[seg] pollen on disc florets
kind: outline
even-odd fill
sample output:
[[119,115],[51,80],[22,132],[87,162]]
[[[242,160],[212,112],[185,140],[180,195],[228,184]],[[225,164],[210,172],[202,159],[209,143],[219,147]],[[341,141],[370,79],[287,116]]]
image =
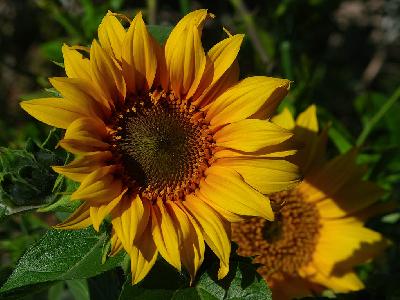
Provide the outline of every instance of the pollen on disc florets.
[[214,140],[208,125],[204,119],[204,114],[188,101],[177,98],[170,92],[156,90],[142,96],[128,98],[123,107],[116,115],[114,123],[113,148],[123,167],[125,181],[128,186],[134,187],[140,192],[142,197],[153,201],[159,198],[166,200],[182,200],[184,195],[194,192],[203,176],[206,169],[211,165],[214,148]]
[[311,262],[319,234],[320,226],[320,218],[319,213],[315,205],[304,201],[302,194],[296,190],[284,191],[270,195],[271,203],[275,212],[276,219],[272,223],[262,218],[251,218],[238,225],[233,227],[233,238],[239,245],[238,254],[245,256],[252,256],[257,255],[255,262],[262,265],[258,270],[267,280],[285,274],[293,276],[297,276],[300,268]]

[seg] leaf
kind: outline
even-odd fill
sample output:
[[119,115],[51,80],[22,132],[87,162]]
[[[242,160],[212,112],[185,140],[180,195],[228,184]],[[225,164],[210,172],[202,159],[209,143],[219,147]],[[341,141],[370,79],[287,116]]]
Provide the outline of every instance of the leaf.
[[183,277],[183,275],[179,273],[163,260],[159,259],[153,267],[151,271],[143,281],[136,285],[132,286],[131,281],[129,277],[123,286],[119,299],[120,300],[140,299],[153,300],[163,299],[164,300],[171,299],[176,290],[188,285],[187,279]]
[[165,43],[169,35],[173,28],[174,27],[169,26],[153,25],[147,25],[147,28],[148,30],[155,39],[161,44]]
[[118,273],[123,273],[118,268],[113,270],[109,271],[88,279],[89,288],[90,294],[91,299],[100,300],[117,300],[119,296],[123,282],[121,282],[120,277]]
[[22,256],[14,271],[0,290],[0,297],[6,292],[21,287],[34,284],[62,280],[84,279],[94,276],[118,266],[122,260],[123,255],[109,258],[105,264],[101,264],[102,250],[104,244],[108,238],[107,233],[97,234],[91,227],[90,229],[69,231],[65,230],[50,230],[33,246]]
[[158,261],[149,274],[142,282],[134,286],[131,285],[130,278],[125,282],[119,300],[126,300],[130,299],[145,300],[159,299],[168,300],[198,299],[205,300],[217,300],[224,299],[237,300],[244,299],[265,300],[272,299],[271,293],[265,282],[256,271],[256,268],[249,260],[238,257],[236,257],[231,260],[230,271],[226,277],[222,280],[217,280],[216,276],[219,265],[214,264],[200,275],[193,287],[188,287],[188,279],[170,267],[167,268],[162,261]]
[[51,130],[49,135],[46,140],[42,145],[38,145],[32,141],[28,140],[24,149],[18,150],[0,147],[0,220],[2,215],[9,215],[33,209],[50,204],[57,199],[57,194],[63,187],[63,182],[57,182],[58,175],[49,166],[63,164],[67,157],[65,150],[53,150],[59,139],[60,132],[56,130]]
[[90,300],[89,290],[87,280],[85,279],[78,279],[76,280],[70,280],[66,281],[69,290],[76,300]]

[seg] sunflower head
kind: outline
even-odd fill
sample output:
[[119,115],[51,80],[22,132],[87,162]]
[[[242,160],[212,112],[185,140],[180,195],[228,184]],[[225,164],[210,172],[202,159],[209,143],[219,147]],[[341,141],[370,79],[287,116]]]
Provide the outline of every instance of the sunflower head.
[[324,160],[324,149],[326,145],[326,130],[319,134],[315,106],[311,106],[294,120],[290,112],[286,110],[272,119],[273,121],[288,129],[293,129],[295,134],[294,139],[303,146],[291,160],[299,164],[304,174],[304,181],[292,190],[273,193],[270,198],[275,214],[275,221],[271,222],[263,218],[257,217],[250,218],[241,223],[232,224],[232,237],[239,245],[239,255],[256,256],[255,262],[261,263],[259,271],[271,287],[274,295],[277,299],[289,299],[310,295],[328,288],[336,292],[345,292],[363,289],[363,284],[352,269],[357,265],[364,262],[380,253],[390,243],[378,233],[363,226],[366,216],[371,214],[376,207],[375,203],[382,194],[382,190],[374,184],[362,179],[366,169],[356,164],[356,153],[354,149],[329,161]]
[[98,37],[89,48],[64,45],[62,49],[67,77],[49,79],[63,97],[28,100],[21,104],[22,108],[41,122],[67,130],[59,145],[76,156],[67,166],[54,166],[55,171],[81,184],[71,196],[72,201],[81,199],[82,205],[58,228],[71,229],[82,228],[92,225],[97,231],[105,217],[110,216],[113,230],[111,256],[123,249],[130,255],[133,283],[139,282],[149,272],[159,254],[179,271],[184,265],[193,279],[204,258],[205,242],[220,259],[219,278],[225,277],[229,268],[230,244],[230,223],[242,220],[244,216],[257,216],[272,220],[274,217],[267,194],[293,187],[299,180],[297,166],[284,159],[296,151],[286,143],[293,136],[292,132],[269,121],[274,110],[289,90],[290,82],[284,79],[259,76],[238,80],[238,65],[236,59],[243,38],[242,34],[230,35],[206,52],[201,44],[201,35],[204,22],[212,16],[204,8],[188,14],[174,27],[164,46],[160,45],[149,33],[140,13],[124,27],[115,14],[108,12],[99,26]]

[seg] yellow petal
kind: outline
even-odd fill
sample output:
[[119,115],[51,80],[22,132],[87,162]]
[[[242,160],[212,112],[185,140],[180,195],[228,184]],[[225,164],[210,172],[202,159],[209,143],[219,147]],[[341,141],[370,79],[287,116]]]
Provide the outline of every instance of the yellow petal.
[[240,215],[238,215],[229,211],[224,208],[217,205],[212,201],[210,200],[201,193],[201,190],[197,190],[199,191],[196,191],[196,196],[198,197],[212,208],[217,212],[225,219],[230,222],[240,222],[245,220],[247,218]]
[[94,152],[78,158],[73,161],[69,164],[64,166],[54,166],[52,167],[54,171],[67,177],[75,181],[82,182],[86,176],[94,171],[99,168],[105,166],[107,161],[109,161],[112,157],[112,153],[108,151],[102,152]]
[[227,229],[219,215],[209,206],[197,197],[193,195],[188,195],[182,203],[189,213],[190,212],[198,223],[203,234],[205,240],[208,245],[220,260],[220,269],[218,273],[218,278],[221,279],[226,276],[229,270],[229,261],[231,246]]
[[206,119],[212,125],[217,126],[242,120],[260,113],[265,118],[270,117],[277,106],[287,93],[289,89],[290,80],[260,76],[246,78],[219,96],[212,104],[207,112]]
[[151,226],[147,226],[146,231],[142,234],[140,239],[133,245],[132,249],[129,253],[131,260],[131,264],[132,284],[136,284],[142,280],[146,276],[153,266],[156,261],[158,254],[157,248],[152,238],[151,231]]
[[126,87],[124,79],[122,75],[121,67],[119,65],[112,57],[108,56],[106,52],[99,45],[96,40],[94,40],[90,49],[90,58],[92,79],[95,85],[109,101],[114,103],[123,102],[125,98],[126,94]]
[[91,77],[90,64],[89,59],[83,57],[78,51],[73,49],[65,44],[62,47],[62,51],[64,59],[64,65],[66,73],[69,78],[79,78],[84,79],[91,82]]
[[236,159],[225,159],[218,161],[218,165],[230,168],[239,173],[248,184],[261,193],[268,194],[292,188],[298,184],[300,179],[299,171],[297,166],[285,160],[262,158],[251,159],[243,158]]
[[236,34],[238,35],[231,36],[223,40],[212,47],[209,51],[207,55],[210,61],[206,66],[199,88],[194,97],[196,99],[203,92],[207,93],[214,85],[226,72],[230,68],[234,62],[238,54],[241,44],[243,40],[244,36],[243,34]]
[[320,168],[314,170],[307,175],[304,182],[299,186],[299,190],[304,192],[307,197],[307,201],[318,201],[327,197],[331,197],[343,187],[343,185],[356,178],[360,178],[364,173],[363,168],[356,165],[356,151],[352,150],[342,155],[335,157]]
[[353,267],[372,258],[384,250],[389,244],[387,240],[382,237],[379,233],[364,227],[362,223],[355,218],[345,218],[334,220],[324,221],[321,228],[317,245],[315,250],[314,261],[314,265],[327,276],[332,275],[338,275],[352,270]]
[[257,151],[265,147],[281,143],[294,135],[289,131],[270,122],[265,120],[251,119],[247,119],[229,124],[224,127],[215,133],[214,137],[216,141],[216,145],[237,150],[249,152]]
[[65,221],[55,226],[53,228],[60,229],[70,230],[75,229],[81,229],[86,228],[92,224],[90,217],[90,206],[88,203],[84,203],[76,209]]
[[311,105],[303,112],[298,116],[296,121],[296,125],[294,129],[295,138],[301,145],[300,149],[296,157],[296,162],[300,166],[303,173],[306,174],[308,173],[311,167],[317,165],[318,156],[322,157],[321,156],[320,152],[322,152],[321,146],[325,143],[323,134],[320,138],[318,135],[318,122],[316,113],[316,109],[315,105]]
[[265,158],[281,158],[294,155],[297,153],[297,150],[288,148],[278,147],[282,145],[273,145],[275,146],[266,147],[256,152],[245,152],[229,149],[225,149],[215,152],[214,157],[217,158],[233,158],[237,157],[250,159]]
[[113,230],[111,238],[111,247],[109,255],[112,256],[116,256],[123,248],[121,240],[119,239],[117,234],[116,234],[114,230]]
[[170,215],[164,206],[161,200],[158,200],[156,205],[152,205],[152,232],[153,238],[158,250],[163,257],[166,261],[177,269],[181,271],[181,261],[179,253],[178,244],[178,237],[175,229],[174,228],[173,221]]
[[21,107],[29,114],[40,121],[46,124],[60,128],[66,129],[71,123],[77,119],[88,116],[81,108],[77,102],[73,102],[69,100],[60,98],[42,98],[26,101],[20,103]]
[[125,37],[126,33],[124,28],[116,17],[109,11],[103,19],[101,23],[98,28],[98,35],[101,46],[106,51],[109,56],[113,57],[119,61],[121,60],[122,47],[122,43]]
[[66,99],[73,103],[77,103],[85,113],[86,115],[91,116],[97,116],[101,119],[111,116],[111,107],[113,104],[107,101],[105,98],[101,96],[90,82],[81,79],[73,78],[57,77],[55,78],[51,78],[49,79],[54,88],[58,90],[62,95]]
[[164,90],[168,90],[169,88],[169,74],[166,66],[165,51],[165,46],[163,45],[159,45],[157,41],[153,38],[152,39],[157,58],[157,68],[156,75],[154,81],[154,86],[161,86]]
[[206,110],[207,106],[228,89],[237,83],[239,79],[239,65],[236,59],[230,67],[222,76],[218,81],[211,86],[209,86],[206,90],[202,91],[201,96],[197,98],[194,102],[195,105],[202,108],[204,110]]
[[172,31],[166,43],[165,49],[166,65],[169,73],[171,88],[178,97],[183,97],[190,98],[195,92],[201,80],[206,64],[206,58],[201,41],[201,33],[204,22],[208,14],[206,9],[200,9],[185,15]]
[[63,148],[70,152],[75,153],[80,153],[100,151],[105,151],[109,149],[109,144],[103,141],[107,136],[106,126],[102,122],[92,118],[81,118],[74,121],[67,129],[64,138],[59,143]]
[[325,218],[339,218],[358,212],[374,203],[384,194],[384,190],[379,187],[375,184],[371,182],[359,181],[357,182],[351,181],[341,189],[331,198],[327,198],[320,201],[316,204],[320,212],[320,215]]
[[142,201],[138,194],[132,197],[127,196],[120,202],[116,208],[112,213],[112,224],[115,231],[122,243],[125,250],[129,253],[132,249],[135,238],[140,238],[144,231],[149,221],[150,208],[148,203]]
[[271,118],[271,121],[276,124],[286,129],[291,130],[295,127],[295,122],[291,112],[290,112],[288,108],[285,107],[282,112]]
[[[317,133],[319,129],[318,126],[318,122],[316,112],[316,106],[314,105],[310,105],[304,112],[300,113],[296,120],[296,126],[309,130],[309,131]],[[301,140],[303,138],[299,137],[300,141]]]
[[121,194],[122,190],[122,184],[120,180],[115,178],[113,174],[116,170],[116,166],[107,166],[98,169],[93,172],[86,177],[82,182],[78,189],[71,195],[71,200],[79,200],[95,201],[100,204],[101,203],[106,203],[114,199]]
[[335,276],[327,276],[321,273],[318,273],[313,276],[311,280],[322,285],[327,287],[337,293],[347,293],[353,291],[358,291],[364,289],[365,287],[362,281],[358,277],[355,272],[351,271],[341,275]]
[[191,282],[193,282],[198,269],[202,263],[204,258],[205,245],[203,236],[197,224],[191,216],[186,211],[184,207],[180,207],[174,202],[169,201],[166,204],[169,209],[178,233],[179,247],[182,263],[189,272],[191,278]]
[[[109,202],[110,203],[106,203],[99,205],[92,205],[90,208],[90,217],[92,221],[93,226],[96,231],[99,231],[100,227],[101,224],[104,219],[116,206],[121,200],[127,190],[126,188],[121,194],[114,199]],[[98,203],[94,203],[92,204],[96,204]]]
[[135,17],[131,24],[123,43],[122,60],[122,67],[124,76],[127,83],[128,92],[139,92],[144,89],[148,89],[152,87],[157,68],[157,58],[155,46],[142,18],[142,14],[139,12]]
[[251,216],[260,216],[272,221],[275,218],[268,198],[255,190],[246,183],[237,172],[229,168],[214,165],[206,170],[206,178],[200,184],[200,193],[209,199],[208,200],[213,202],[220,207],[238,215]]

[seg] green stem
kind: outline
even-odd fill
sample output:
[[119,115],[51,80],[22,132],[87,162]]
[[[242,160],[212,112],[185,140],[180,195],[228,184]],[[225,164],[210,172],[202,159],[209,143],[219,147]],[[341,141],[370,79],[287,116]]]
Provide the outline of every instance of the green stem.
[[400,86],[399,86],[392,95],[380,109],[371,119],[365,126],[361,133],[357,139],[356,144],[358,146],[362,146],[371,132],[375,126],[381,119],[391,107],[400,97]]
[[148,20],[149,24],[156,24],[157,19],[156,21],[157,4],[157,0],[147,0],[148,16]]
[[247,32],[252,43],[254,48],[258,54],[263,64],[268,68],[269,58],[266,52],[258,35],[256,26],[253,18],[245,4],[243,0],[229,0],[237,12],[242,18],[247,30]]

